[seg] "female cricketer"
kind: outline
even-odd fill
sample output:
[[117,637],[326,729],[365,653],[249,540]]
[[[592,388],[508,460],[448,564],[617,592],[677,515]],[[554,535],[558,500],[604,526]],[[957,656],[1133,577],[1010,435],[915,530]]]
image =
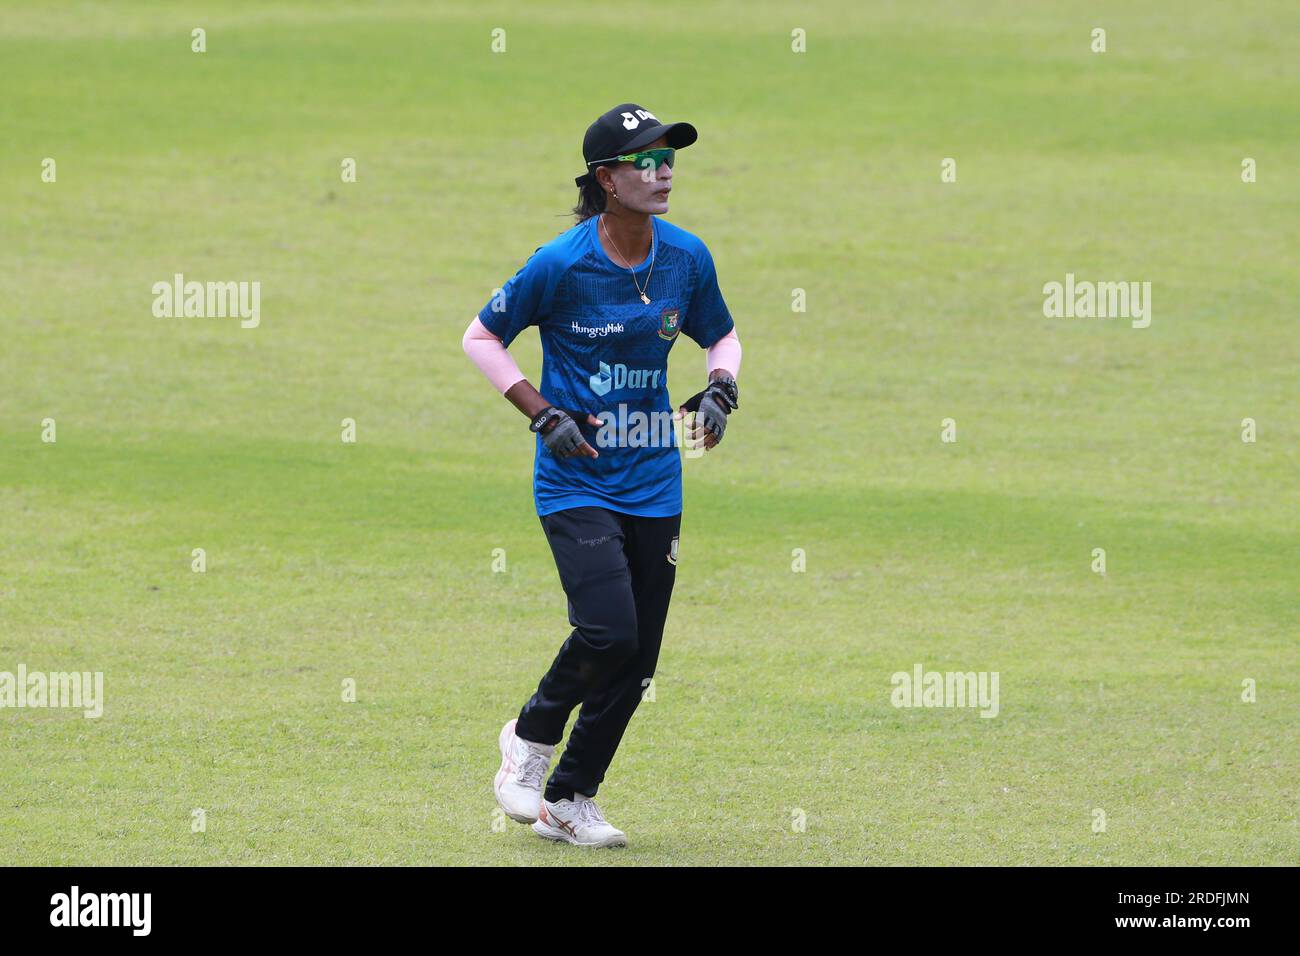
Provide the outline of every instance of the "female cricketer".
[[[465,333],[463,349],[527,420],[536,437],[533,498],[568,600],[571,631],[532,697],[498,735],[502,761],[493,787],[504,813],[549,839],[585,846],[626,846],[626,835],[605,820],[593,799],[657,663],[676,568],[682,503],[681,462],[672,421],[682,419],[685,445],[711,449],[723,438],[729,414],[738,407],[736,379],[742,353],[708,248],[692,234],[657,217],[667,212],[676,151],[696,142],[697,130],[688,123],[663,124],[650,112],[632,103],[615,106],[589,126],[582,143],[587,172],[578,178],[577,224],[539,248],[479,313]],[[667,387],[667,355],[682,332],[707,351],[707,386],[672,413]],[[530,324],[539,329],[543,360],[539,387],[529,384],[505,349]],[[542,786],[572,710],[582,704],[561,760]]]

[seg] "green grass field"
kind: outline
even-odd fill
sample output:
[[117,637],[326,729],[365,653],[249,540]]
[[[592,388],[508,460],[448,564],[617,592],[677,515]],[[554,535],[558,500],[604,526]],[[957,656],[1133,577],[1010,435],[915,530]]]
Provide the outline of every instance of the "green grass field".
[[[0,669],[103,671],[106,700],[100,720],[59,709],[0,709],[0,846],[5,864],[1295,864],[1300,668],[1296,299],[1300,296],[1300,12],[1293,3],[1162,3],[658,4],[637,11],[606,5],[276,3],[3,4],[0,217]],[[497,732],[531,692],[567,632],[563,593],[531,504],[532,436],[460,351],[466,322],[534,249],[568,226],[585,125],[629,98],[701,130],[676,165],[671,219],[707,241],[745,348],[740,409],[718,451],[687,463],[682,555],[653,701],[641,704],[599,797],[606,815],[630,835],[627,851],[588,853],[493,824]],[[180,271],[189,279],[262,282],[261,326],[242,330],[237,318],[154,318],[151,285]],[[1000,673],[1000,713],[892,707],[890,675],[924,668]],[[1042,286],[1066,277],[1152,282],[1152,320],[1044,318]],[[674,398],[701,387],[703,355],[683,338],[670,370]],[[535,333],[512,349],[530,377],[541,362]],[[207,29],[207,53],[190,52],[193,28]],[[1092,28],[1107,29],[1107,52],[1090,51]],[[944,157],[957,159],[957,182],[939,181]],[[341,419],[356,419],[357,443],[341,442]],[[791,52],[792,29],[807,30],[807,53]]]

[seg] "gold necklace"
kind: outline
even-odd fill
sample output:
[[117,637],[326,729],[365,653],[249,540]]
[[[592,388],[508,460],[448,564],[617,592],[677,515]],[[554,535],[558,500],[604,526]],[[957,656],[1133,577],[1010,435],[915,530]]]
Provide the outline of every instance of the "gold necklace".
[[[652,237],[651,262],[644,288],[638,283],[634,270],[630,265],[626,266],[632,275],[633,281],[643,303],[648,305],[651,301],[646,293],[655,262],[655,245],[652,225]],[[603,223],[603,213],[599,218],[599,223],[604,230],[607,237],[626,264],[630,261],[621,251],[608,229]]]

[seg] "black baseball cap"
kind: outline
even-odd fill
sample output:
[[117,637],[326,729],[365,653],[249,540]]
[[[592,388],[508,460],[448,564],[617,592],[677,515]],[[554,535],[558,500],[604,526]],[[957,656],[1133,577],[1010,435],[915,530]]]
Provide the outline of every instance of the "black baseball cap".
[[594,169],[607,160],[619,155],[637,151],[666,135],[669,147],[680,149],[690,145],[696,141],[698,135],[694,126],[685,122],[663,124],[649,111],[633,103],[623,103],[605,113],[589,126],[583,139],[583,153],[588,172],[574,180],[578,187],[594,181]]

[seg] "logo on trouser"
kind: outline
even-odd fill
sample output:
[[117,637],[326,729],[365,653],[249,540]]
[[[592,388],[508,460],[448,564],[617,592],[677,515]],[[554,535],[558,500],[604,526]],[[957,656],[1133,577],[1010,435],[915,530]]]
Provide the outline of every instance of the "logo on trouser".
[[679,541],[679,536],[674,536],[671,540],[669,550],[666,556],[667,562],[675,566],[677,564]]

